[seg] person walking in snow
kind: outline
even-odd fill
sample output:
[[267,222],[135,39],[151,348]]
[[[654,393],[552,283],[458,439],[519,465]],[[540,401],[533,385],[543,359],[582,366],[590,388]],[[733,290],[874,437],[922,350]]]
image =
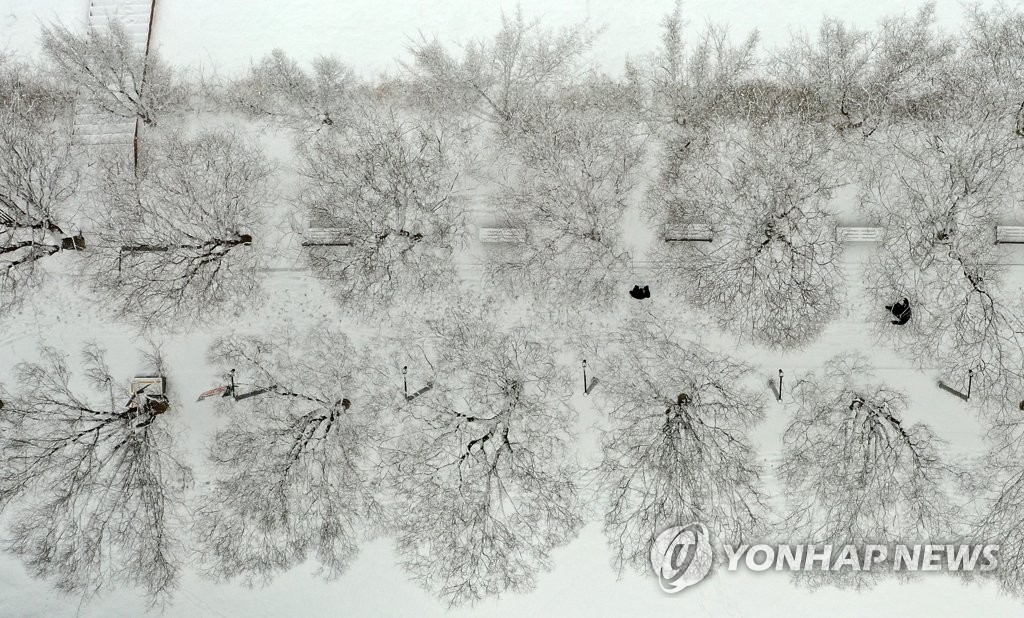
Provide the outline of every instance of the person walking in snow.
[[910,299],[904,298],[897,303],[890,305],[886,305],[886,309],[890,311],[895,318],[890,322],[895,325],[904,325],[910,320],[912,313],[909,300]]
[[640,300],[650,298],[649,286],[643,286],[642,289],[639,285],[635,285],[633,289],[628,293],[634,298]]

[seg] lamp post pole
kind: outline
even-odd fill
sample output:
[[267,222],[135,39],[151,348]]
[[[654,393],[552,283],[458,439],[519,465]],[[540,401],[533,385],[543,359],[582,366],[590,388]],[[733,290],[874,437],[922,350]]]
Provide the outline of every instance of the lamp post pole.
[[966,395],[968,400],[970,399],[972,387],[973,378],[974,370],[969,368],[968,373],[968,386]]
[[587,371],[586,373],[587,367],[587,362],[585,358],[582,362],[583,378],[584,394],[589,394],[588,392]]
[[779,401],[783,400],[782,399],[783,380],[784,374],[782,369],[778,369],[779,381],[779,387],[777,399]]
[[407,371],[407,366],[403,366],[402,370],[403,380],[403,388],[406,399],[408,399]]

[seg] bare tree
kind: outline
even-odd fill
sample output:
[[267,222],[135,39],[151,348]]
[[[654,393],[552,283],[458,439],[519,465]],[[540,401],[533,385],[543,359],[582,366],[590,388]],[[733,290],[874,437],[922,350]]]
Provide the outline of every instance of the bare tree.
[[[958,386],[966,381],[971,370],[976,393],[1002,411],[1016,407],[1024,392],[1024,324],[1020,317],[1021,302],[1003,282],[1004,267],[995,240],[995,227],[1004,209],[1002,204],[1008,191],[1007,161],[1016,148],[1011,135],[987,114],[981,118],[966,118],[959,123],[944,122],[893,135],[893,146],[880,152],[875,172],[867,174],[862,196],[862,207],[883,223],[886,231],[880,249],[867,266],[866,287],[886,338],[896,343],[900,350],[923,364],[938,363],[944,380]],[[891,316],[880,307],[903,299],[908,298],[914,315],[908,324],[897,327],[889,324]]]
[[840,185],[841,171],[826,139],[813,130],[780,120],[762,127],[751,127],[723,136],[714,158],[695,163],[677,198],[655,205],[654,215],[667,231],[680,224],[703,222],[711,225],[713,240],[709,243],[665,243],[655,249],[655,270],[668,286],[695,306],[710,312],[720,327],[763,344],[783,348],[799,347],[811,342],[840,311],[845,279],[840,261],[842,248],[836,232],[836,221],[829,203],[833,189]]
[[209,452],[214,474],[214,486],[201,499],[195,527],[201,558],[208,572],[222,579],[241,577],[249,584],[267,582],[271,577],[315,557],[325,577],[334,578],[344,572],[358,552],[358,543],[366,534],[369,521],[381,519],[376,492],[374,453],[386,430],[381,417],[394,402],[381,395],[370,364],[343,333],[323,326],[301,333],[281,330],[263,338],[236,335],[215,340],[210,349],[210,362],[232,377],[233,396],[220,399],[220,408],[228,417],[228,426],[217,433]]
[[84,249],[84,238],[73,233],[68,223],[64,204],[77,188],[79,176],[74,169],[70,149],[70,130],[66,116],[62,117],[46,105],[36,104],[32,97],[20,98],[15,90],[11,100],[0,106],[0,315],[19,306],[29,292],[39,284],[44,275],[43,261],[64,249]]
[[[45,347],[38,362],[18,364],[14,370],[15,392],[0,389],[0,507],[9,517],[8,549],[21,558],[33,575],[53,579],[60,590],[88,597],[111,585],[141,587],[154,602],[165,600],[177,586],[181,561],[180,540],[177,535],[181,493],[192,477],[188,468],[172,454],[173,438],[164,415],[174,413],[166,397],[136,392],[126,401],[115,394],[114,380],[105,362],[106,351],[91,345],[84,348],[80,377],[75,377],[66,355]],[[160,369],[158,357],[150,360]]]
[[73,110],[75,92],[40,64],[24,61],[13,55],[0,52],[0,109],[8,110],[13,109],[30,110],[33,116],[40,117],[67,119]]
[[416,102],[444,115],[457,114],[498,128],[500,132],[507,132],[525,112],[537,109],[537,104],[582,73],[581,58],[593,43],[598,33],[589,30],[582,25],[555,31],[544,29],[537,20],[526,21],[518,7],[514,16],[503,15],[501,28],[492,40],[472,42],[466,46],[461,57],[454,55],[437,41],[424,41],[410,47],[413,60],[407,67],[412,76],[410,81],[411,95]]
[[1024,88],[1024,12],[1001,3],[986,11],[979,6],[968,7],[966,11],[967,23],[964,28],[964,42],[961,61],[957,66],[959,80],[965,86],[957,93],[957,97],[975,108],[983,106],[994,112],[996,122],[1005,130],[1013,133],[1018,137],[1024,137],[1024,97],[1021,93]]
[[225,99],[229,107],[243,111],[252,117],[303,132],[316,132],[325,127],[333,127],[346,122],[361,86],[350,67],[343,64],[334,56],[318,56],[313,61],[309,72],[282,50],[276,49],[251,67],[246,76],[228,85]]
[[[909,402],[904,394],[876,381],[865,356],[834,357],[819,370],[795,382],[790,389],[796,408],[783,436],[783,455],[777,472],[786,494],[787,516],[783,523],[794,539],[816,544],[846,545],[867,543],[885,545],[949,538],[957,521],[958,508],[949,495],[960,472],[942,460],[944,444],[926,424],[908,424],[904,417]],[[861,585],[871,582],[872,574],[861,577],[856,572],[849,583]],[[833,584],[843,582],[838,571],[829,577]]]
[[634,320],[610,337],[600,356],[602,382],[594,394],[608,419],[602,442],[602,456],[595,475],[604,510],[604,531],[613,552],[613,565],[620,573],[625,569],[648,570],[651,541],[666,527],[702,522],[720,539],[736,543],[765,531],[768,523],[767,497],[761,485],[761,470],[747,432],[764,417],[763,395],[746,384],[752,369],[739,361],[718,356],[696,344],[680,341],[672,331],[643,320]]
[[300,147],[301,173],[308,182],[302,198],[312,226],[337,229],[347,237],[348,246],[305,246],[307,258],[314,273],[332,288],[342,303],[374,312],[415,301],[419,304],[445,296],[456,282],[453,254],[461,242],[466,205],[456,186],[461,168],[458,137],[425,123],[400,119],[393,110],[365,114],[351,127],[322,135]]
[[492,199],[501,226],[526,229],[525,243],[510,246],[506,255],[497,254],[485,264],[485,278],[539,303],[580,308],[588,302],[588,310],[605,306],[624,292],[621,285],[633,263],[622,235],[622,225],[643,156],[644,144],[636,123],[616,110],[604,110],[583,92],[577,102],[553,100],[540,111],[524,116],[520,125],[522,130],[500,166],[505,168]]
[[1021,421],[1020,410],[1024,410],[1023,403],[1015,416],[1010,415],[990,426],[987,437],[990,449],[978,463],[967,489],[971,495],[978,496],[976,511],[970,513],[970,538],[978,543],[990,543],[999,545],[999,567],[992,572],[1006,591],[1018,597],[1024,594],[1024,528],[1021,524],[1020,512],[1024,507],[1024,467],[1021,456],[1024,445],[1024,425]]
[[95,205],[96,243],[85,268],[90,284],[116,315],[142,323],[179,327],[198,316],[209,316],[240,306],[259,293],[259,258],[252,246],[252,230],[260,224],[268,189],[269,165],[260,151],[230,133],[211,131],[192,136],[164,135],[147,142],[137,171],[120,159],[107,160],[98,201]]
[[142,50],[132,42],[123,24],[113,18],[105,27],[90,26],[86,33],[79,34],[60,23],[42,27],[42,45],[44,53],[64,83],[76,85],[84,102],[116,117],[141,120],[145,125],[155,125],[161,115],[183,104],[186,95],[182,81],[159,57],[154,50]]
[[574,412],[567,402],[571,389],[566,371],[556,363],[554,349],[533,339],[524,328],[501,329],[497,322],[459,307],[431,324],[430,339],[411,352],[429,364],[433,387],[399,409],[394,436],[384,445],[385,460],[389,463],[388,485],[393,493],[398,545],[403,548],[400,560],[420,582],[454,606],[507,592],[532,589],[537,573],[550,567],[550,551],[571,541],[583,523],[577,483],[581,471],[572,454]]
[[709,25],[689,42],[681,1],[677,1],[673,12],[662,20],[661,45],[655,54],[641,62],[627,62],[626,81],[641,93],[646,103],[644,110],[652,131],[661,143],[660,166],[664,182],[671,182],[680,170],[683,162],[709,147],[713,128],[723,119],[734,117],[738,111],[736,97],[754,77],[758,61],[755,54],[759,38],[755,30],[737,44],[732,43],[727,27]]
[[[794,91],[788,111],[814,122],[828,123],[840,133],[852,131],[868,136],[884,122],[924,116],[942,111],[942,105],[948,94],[946,87],[951,76],[956,47],[951,37],[936,28],[934,3],[928,2],[912,16],[900,15],[885,18],[874,31],[858,29],[832,17],[824,19],[814,40],[799,35],[790,47],[776,56],[770,66],[769,74],[782,88]],[[767,99],[768,104],[778,103]]]

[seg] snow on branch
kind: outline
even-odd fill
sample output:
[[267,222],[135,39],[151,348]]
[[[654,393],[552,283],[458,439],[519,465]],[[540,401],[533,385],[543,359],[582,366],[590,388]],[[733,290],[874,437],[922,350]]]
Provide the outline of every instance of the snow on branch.
[[770,347],[799,348],[814,340],[841,311],[844,292],[844,276],[841,261],[842,247],[836,232],[836,219],[829,202],[833,191],[842,181],[840,166],[830,149],[830,141],[819,132],[785,121],[778,121],[762,126],[751,126],[723,135],[715,154],[683,168],[689,178],[651,210],[664,227],[698,221],[712,224],[713,239],[709,246],[675,243],[656,248],[655,269],[667,285],[693,305],[710,313],[721,328]]
[[951,532],[956,513],[949,495],[954,470],[942,460],[943,443],[927,425],[906,421],[907,395],[876,381],[864,356],[833,358],[826,366],[795,382],[792,391],[796,409],[785,430],[779,476],[785,487],[789,511],[787,522],[798,538],[815,543],[882,543],[915,542],[923,538],[944,538]]
[[1024,391],[1024,327],[1021,297],[1007,285],[999,247],[995,243],[995,226],[1007,211],[1004,201],[1009,189],[1011,156],[1020,151],[1011,134],[1004,131],[993,116],[987,114],[955,124],[911,128],[893,136],[889,148],[879,148],[862,191],[862,207],[883,223],[886,231],[879,250],[869,263],[865,275],[867,291],[878,307],[908,298],[915,316],[904,327],[890,327],[885,310],[876,311],[879,324],[902,351],[920,362],[939,363],[944,378],[954,384],[963,383],[969,370],[974,372],[974,388],[981,399],[991,404],[995,415],[1014,414]]
[[199,318],[214,316],[251,302],[260,292],[259,257],[253,245],[264,239],[252,236],[260,227],[268,198],[270,167],[260,150],[233,134],[210,130],[193,136],[155,135],[146,143],[138,171],[119,159],[106,161],[99,196],[95,204],[96,244],[86,264],[86,278],[111,313],[146,326],[181,327]]
[[608,420],[603,432],[601,461],[594,472],[603,507],[605,534],[613,551],[612,562],[617,571],[649,569],[650,543],[665,527],[702,521],[719,539],[737,543],[764,533],[769,523],[766,492],[761,484],[761,470],[748,432],[764,418],[764,393],[749,386],[750,366],[677,338],[669,329],[644,320],[632,320],[611,336],[601,355],[602,381],[594,396]]
[[228,108],[242,111],[255,119],[276,124],[305,133],[309,133],[346,124],[358,102],[356,98],[362,87],[351,69],[333,56],[319,56],[312,61],[312,70],[308,71],[281,49],[276,49],[252,65],[246,76],[229,84],[223,97]]
[[461,246],[466,205],[457,188],[461,166],[459,138],[426,122],[401,119],[394,109],[362,114],[351,126],[324,134],[300,146],[300,172],[307,181],[301,200],[314,227],[336,229],[351,240],[349,247],[309,246],[304,248],[311,270],[348,306],[374,312],[386,308],[426,304],[426,300],[443,298],[456,282],[454,252]]
[[112,116],[140,120],[147,125],[155,125],[162,115],[182,106],[186,97],[183,83],[170,67],[152,49],[147,53],[134,44],[121,21],[113,19],[104,27],[90,26],[86,33],[80,34],[59,23],[42,27],[42,45],[44,53],[65,84],[76,84],[86,104],[91,105]]
[[516,245],[486,262],[485,278],[509,291],[541,303],[590,311],[600,310],[622,295],[632,262],[622,229],[630,199],[636,184],[645,146],[637,124],[618,110],[601,108],[594,93],[581,92],[579,98],[550,100],[541,110],[522,118],[516,135],[508,139],[507,152],[498,158],[503,171],[492,199],[501,226],[528,229],[525,245]]
[[556,31],[544,29],[538,20],[526,20],[518,7],[514,15],[503,15],[501,28],[492,39],[474,41],[468,44],[460,57],[447,50],[438,40],[417,42],[409,48],[414,60],[405,66],[411,75],[409,87],[414,100],[441,115],[468,116],[471,121],[488,124],[503,134],[527,112],[537,111],[545,99],[584,73],[582,57],[591,47],[599,33],[580,25]]
[[567,372],[555,362],[553,348],[534,340],[524,328],[503,329],[492,317],[459,307],[430,324],[429,339],[418,353],[429,360],[433,387],[397,410],[394,435],[382,447],[389,471],[387,485],[391,495],[401,562],[420,583],[454,606],[506,593],[531,590],[539,572],[551,568],[551,552],[573,539],[583,523],[578,483],[580,472],[573,453],[575,413],[566,401],[572,390]]
[[130,585],[140,587],[153,602],[165,601],[177,586],[183,558],[180,534],[182,491],[191,480],[191,472],[173,453],[174,440],[162,415],[176,412],[166,398],[119,394],[118,383],[105,364],[106,351],[92,345],[84,348],[77,376],[67,356],[51,348],[42,348],[39,361],[17,364],[13,377],[14,391],[0,387],[0,508],[8,517],[7,548],[22,559],[32,574],[53,580],[59,589],[88,598],[111,587]]
[[70,128],[67,117],[62,117],[26,98],[21,98],[15,90],[8,104],[0,106],[0,314],[10,311],[21,304],[29,292],[39,285],[44,275],[42,260],[66,248],[82,248],[85,239],[75,236],[67,221],[64,205],[77,189],[79,176],[73,164]]
[[210,346],[209,360],[225,374],[233,370],[235,393],[219,402],[229,424],[216,434],[208,454],[214,477],[213,487],[200,498],[194,534],[198,540],[204,569],[218,579],[240,578],[250,584],[261,583],[312,558],[319,562],[321,574],[332,580],[344,572],[358,552],[359,542],[368,535],[369,524],[381,518],[376,492],[375,449],[384,436],[383,414],[393,402],[382,396],[369,362],[340,331],[320,326],[304,332],[276,331],[265,337],[235,335],[219,339]]

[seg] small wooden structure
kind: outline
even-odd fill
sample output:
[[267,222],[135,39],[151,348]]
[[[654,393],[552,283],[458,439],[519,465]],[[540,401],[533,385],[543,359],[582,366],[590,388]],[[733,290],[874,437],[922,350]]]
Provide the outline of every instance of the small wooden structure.
[[165,395],[165,390],[166,382],[164,376],[136,376],[131,379],[129,389],[132,396],[143,392],[148,396],[160,395],[161,396]]
[[73,235],[61,238],[61,250],[84,250],[86,247],[86,242],[83,233],[79,232]]
[[[134,410],[139,413],[160,414],[166,411],[169,407],[166,391],[166,381],[163,376],[146,375],[148,376],[135,376],[130,380],[129,387],[130,397],[125,407],[129,410]],[[148,424],[149,420],[143,423]]]

